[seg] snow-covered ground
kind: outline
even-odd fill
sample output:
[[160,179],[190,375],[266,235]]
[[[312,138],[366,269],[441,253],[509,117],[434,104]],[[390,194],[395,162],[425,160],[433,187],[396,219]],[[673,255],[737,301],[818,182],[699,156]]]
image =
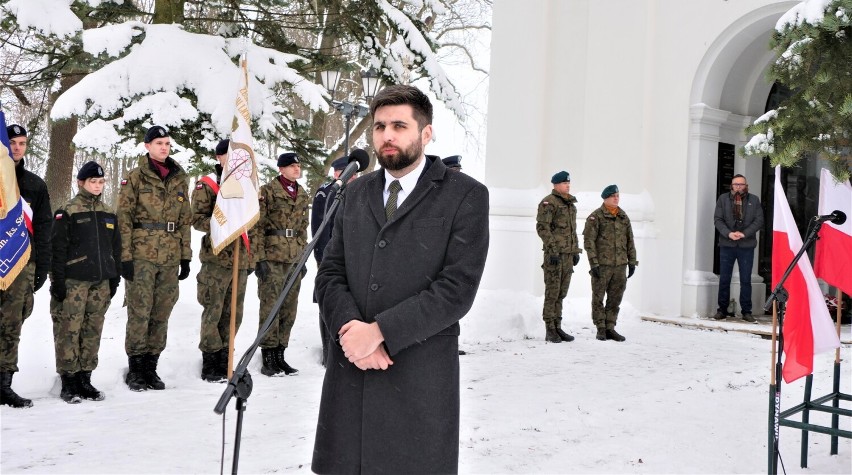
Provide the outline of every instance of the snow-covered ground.
[[[461,358],[461,429],[460,470],[464,473],[766,473],[771,342],[749,334],[690,329],[642,321],[638,311],[626,303],[617,328],[628,338],[625,343],[595,341],[588,299],[569,294],[563,326],[578,338],[572,343],[544,344],[540,311],[542,299],[528,294],[482,291],[462,326],[461,347],[469,353]],[[181,296],[170,321],[168,347],[160,359],[160,373],[168,388],[164,391],[130,392],[122,382],[127,363],[123,348],[125,318],[122,287],[107,315],[98,366],[92,382],[107,395],[105,401],[69,405],[59,400],[46,286],[37,295],[36,311],[23,328],[19,368],[13,386],[19,394],[34,399],[34,407],[23,411],[2,406],[0,473],[218,473],[224,420],[212,411],[225,385],[200,381],[200,354],[197,348],[200,308],[195,299],[195,275],[200,265],[194,260],[192,277],[181,284]],[[312,262],[301,291],[299,313],[287,354],[288,362],[301,370],[299,376],[270,379],[259,374],[259,353],[250,366],[255,386],[245,414],[240,461],[241,473],[309,472],[322,378],[316,306],[310,302],[315,268]],[[852,441],[840,438],[839,456],[829,456],[829,436],[810,434],[809,469],[799,468],[800,430],[781,428],[781,450],[788,473],[851,473]],[[245,320],[236,345],[240,355],[253,338],[257,327],[256,279],[250,277]],[[814,396],[829,393],[834,352],[816,358]],[[231,470],[236,414],[231,402],[224,424],[225,472]],[[782,408],[787,409],[802,400],[804,379],[783,387]],[[850,394],[850,346],[842,347],[843,369],[842,392]],[[812,413],[811,422],[828,424],[828,417]],[[841,418],[841,427],[850,431],[850,418]]]

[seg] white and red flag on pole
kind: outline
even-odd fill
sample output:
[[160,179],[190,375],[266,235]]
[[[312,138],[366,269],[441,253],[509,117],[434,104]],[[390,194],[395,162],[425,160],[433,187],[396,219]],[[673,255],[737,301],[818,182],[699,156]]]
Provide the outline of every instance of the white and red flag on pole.
[[[838,288],[848,295],[852,295],[852,219],[847,219],[843,224],[839,225],[829,222],[823,224],[819,233],[820,238],[816,244],[814,266],[815,275],[829,284]],[[835,210],[839,210],[845,213],[847,217],[852,216],[852,186],[849,182],[839,183],[835,180],[828,170],[822,168],[820,180],[818,215],[829,215]]]
[[243,56],[241,63],[239,88],[235,103],[235,110],[229,146],[227,163],[222,172],[222,178],[210,224],[213,253],[217,254],[241,235],[248,248],[247,232],[259,219],[258,183],[257,168],[253,148],[253,139],[250,126],[251,120],[248,98],[248,80],[247,61]]
[[[840,343],[815,275],[806,254],[797,263],[784,285],[789,295],[783,325],[784,352],[785,356],[782,371],[783,378],[787,384],[813,372],[813,355],[839,347]],[[774,288],[803,244],[781,183],[781,169],[779,165],[775,170],[774,209],[772,255],[772,284]]]

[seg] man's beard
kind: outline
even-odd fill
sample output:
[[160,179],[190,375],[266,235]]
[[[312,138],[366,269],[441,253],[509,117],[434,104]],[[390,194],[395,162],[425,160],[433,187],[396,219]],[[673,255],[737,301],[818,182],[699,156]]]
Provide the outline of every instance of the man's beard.
[[405,150],[398,148],[395,157],[389,157],[383,156],[380,148],[377,153],[377,159],[380,165],[385,169],[392,171],[396,171],[404,169],[415,163],[422,154],[423,152],[423,147],[422,140],[418,138],[417,142],[413,143],[409,148]]

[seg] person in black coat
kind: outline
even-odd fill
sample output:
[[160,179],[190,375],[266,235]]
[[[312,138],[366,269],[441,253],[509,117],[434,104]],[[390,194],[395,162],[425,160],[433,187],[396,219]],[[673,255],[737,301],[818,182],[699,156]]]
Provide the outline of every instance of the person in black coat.
[[331,346],[321,399],[311,470],[320,473],[452,473],[458,470],[459,436],[459,321],[472,306],[484,268],[489,242],[487,187],[465,174],[450,172],[438,157],[424,155],[423,148],[432,138],[432,108],[427,96],[412,86],[388,86],[372,100],[373,138],[381,168],[350,183],[335,219],[335,229],[316,278],[316,292],[324,322],[339,341]]
[[[344,156],[332,162],[333,174],[333,179],[319,187],[316,193],[312,204],[311,223],[311,230],[313,238],[316,242],[313,252],[317,264],[321,264],[324,250],[331,238],[333,226],[334,214],[328,216],[329,222],[319,235],[317,233],[336,197],[331,194],[332,186],[346,167],[350,157]],[[326,366],[329,336],[321,315],[319,315],[319,323],[322,345],[322,355],[321,362],[322,366]],[[350,178],[350,182],[356,178],[357,173]],[[317,302],[315,293],[313,302]]]
[[26,128],[13,123],[6,130],[10,143],[12,157],[15,163],[15,171],[20,195],[29,206],[31,213],[25,211],[31,218],[31,248],[29,260],[9,287],[5,290],[0,291],[0,404],[16,407],[32,407],[32,400],[18,396],[11,387],[13,374],[18,371],[18,348],[22,326],[33,310],[33,296],[45,283],[50,266],[51,258],[50,237],[52,222],[50,199],[45,182],[38,176],[25,168],[24,156],[27,150],[28,138]]

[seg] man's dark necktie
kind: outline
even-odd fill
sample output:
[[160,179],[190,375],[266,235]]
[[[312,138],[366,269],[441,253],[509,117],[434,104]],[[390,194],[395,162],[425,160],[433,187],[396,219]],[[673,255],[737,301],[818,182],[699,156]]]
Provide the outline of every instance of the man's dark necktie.
[[385,207],[386,217],[389,221],[390,220],[397,208],[397,203],[398,193],[402,188],[398,180],[394,180],[389,186],[389,190],[390,194]]

